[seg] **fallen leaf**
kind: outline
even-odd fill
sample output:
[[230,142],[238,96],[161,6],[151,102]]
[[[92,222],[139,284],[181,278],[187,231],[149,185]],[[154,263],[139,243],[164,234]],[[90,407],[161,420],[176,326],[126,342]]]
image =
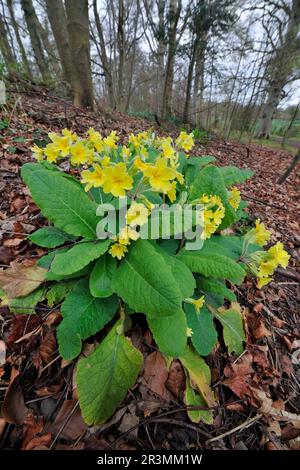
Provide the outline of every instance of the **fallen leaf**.
[[222,383],[231,389],[238,397],[242,398],[246,395],[250,393],[249,387],[254,370],[252,366],[253,360],[253,355],[248,353],[243,355],[238,361],[230,365],[225,366],[224,373],[227,379]]
[[153,393],[166,400],[170,400],[171,398],[170,392],[166,389],[166,384],[169,374],[166,362],[164,358],[160,352],[156,351],[147,356],[145,360],[143,373],[142,377],[142,381]]
[[181,364],[178,360],[173,360],[170,367],[169,372],[168,378],[166,383],[166,387],[171,391],[176,398],[180,398],[184,390],[185,386],[185,374],[183,368]]
[[19,372],[13,368],[12,370],[10,382],[9,386],[5,394],[4,401],[2,407],[2,416],[7,423],[19,425],[23,424],[25,420],[28,410],[25,405],[24,398],[22,390],[20,383]]
[[37,437],[35,437],[30,441],[28,443],[24,448],[23,446],[23,450],[49,450],[48,447],[51,442],[52,437],[50,432],[41,436]]
[[63,438],[69,440],[75,440],[80,437],[85,430],[87,430],[87,425],[84,423],[79,406],[78,405],[74,411],[74,408],[78,402],[74,400],[66,400],[63,404],[54,422],[47,426],[46,430],[54,435],[58,433],[62,426],[66,423],[60,435]]
[[11,265],[11,267],[0,271],[0,285],[11,300],[12,299],[28,295],[28,294],[36,289],[45,279],[46,273],[48,271],[36,265],[30,267],[26,267],[20,263],[14,262]]
[[56,337],[53,329],[49,329],[44,338],[42,339],[39,351],[42,359],[43,363],[47,364],[49,362],[54,358],[54,354],[57,349]]
[[35,418],[32,413],[27,416],[25,421],[24,422],[24,429],[23,427],[24,436],[22,444],[22,450],[26,449],[27,445],[35,438],[38,437],[37,435],[43,432],[44,425],[44,421],[43,417],[39,417]]

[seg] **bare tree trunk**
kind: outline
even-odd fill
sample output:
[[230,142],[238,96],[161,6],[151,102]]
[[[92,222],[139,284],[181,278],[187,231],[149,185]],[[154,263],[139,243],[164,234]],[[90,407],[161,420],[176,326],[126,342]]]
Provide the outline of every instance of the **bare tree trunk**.
[[261,119],[260,128],[258,136],[260,138],[264,138],[269,139],[272,125],[272,121],[274,114],[281,99],[281,95],[282,87],[277,85],[279,83],[272,83],[269,88],[267,101],[263,108],[263,113]]
[[105,78],[105,82],[108,95],[109,99],[110,108],[115,109],[116,107],[116,102],[114,92],[114,87],[112,74],[111,69],[107,55],[103,31],[98,12],[97,5],[97,0],[93,0],[93,7],[96,26],[100,44],[101,60],[104,72]]
[[75,95],[75,91],[79,88],[77,77],[77,72],[73,65],[67,27],[67,20],[64,5],[62,0],[45,0],[47,13],[54,37],[61,63],[64,78],[72,91],[72,94]]
[[1,14],[0,12],[0,51],[8,71],[9,72],[15,71],[14,70],[16,64],[16,61],[12,50],[8,40],[6,27]]
[[47,80],[49,76],[48,65],[46,57],[43,48],[42,44],[41,39],[38,32],[36,23],[35,18],[36,15],[33,7],[32,0],[21,0],[21,4],[24,14],[25,20],[29,34],[32,47],[36,62],[43,79],[43,80]]
[[192,53],[189,64],[187,80],[186,89],[185,103],[184,106],[183,121],[184,123],[188,123],[189,117],[191,96],[192,84],[194,69],[198,44],[197,43],[197,39],[195,38],[193,46]]
[[289,134],[290,131],[297,117],[298,112],[300,104],[300,101],[299,101],[295,109],[291,119],[287,128],[284,133],[281,144],[281,145],[283,149],[286,145],[286,142],[288,138]]
[[125,59],[125,42],[124,23],[125,17],[124,4],[124,0],[119,0],[118,15],[118,20],[117,39],[119,59],[118,62],[118,91],[117,95],[118,107],[123,112],[124,100],[124,94],[123,75]]
[[283,175],[279,178],[278,183],[278,184],[282,184],[289,176],[300,160],[300,149],[299,149],[292,162]]
[[27,56],[19,31],[19,27],[15,17],[14,10],[13,1],[11,0],[7,0],[7,4],[11,20],[11,23],[13,27],[16,38],[20,52],[22,59],[23,66],[26,73],[29,78],[32,79],[32,73]]
[[79,106],[88,107],[94,109],[93,89],[91,73],[90,47],[89,40],[89,27],[88,4],[88,0],[65,0],[66,13],[67,17],[67,26],[70,46],[71,50],[73,66],[74,71],[76,70],[78,86],[74,91],[74,105]]
[[179,18],[181,11],[182,4],[181,0],[170,0],[168,17],[169,15],[168,42],[168,51],[166,67],[164,81],[164,85],[161,111],[162,117],[166,117],[166,116],[171,114],[172,110],[172,96],[174,76],[174,67],[176,48],[176,39],[177,27]]

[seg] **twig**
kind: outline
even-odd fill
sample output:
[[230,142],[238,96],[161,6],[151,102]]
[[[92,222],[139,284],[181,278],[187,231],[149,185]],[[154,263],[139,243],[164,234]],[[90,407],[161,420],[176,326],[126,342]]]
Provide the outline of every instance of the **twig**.
[[66,426],[77,408],[79,404],[78,400],[76,403],[69,414],[67,418],[59,430],[49,448],[51,450],[55,444],[58,439],[60,435],[63,431]]
[[268,203],[265,201],[246,195],[243,195],[244,198],[252,200],[263,205],[264,205],[277,209],[285,211],[286,211],[290,210],[286,207],[283,207]]
[[219,440],[232,434],[240,430],[245,429],[251,426],[263,416],[261,414],[257,414],[257,415],[248,420],[232,429],[218,436],[209,439],[204,443],[206,444]]

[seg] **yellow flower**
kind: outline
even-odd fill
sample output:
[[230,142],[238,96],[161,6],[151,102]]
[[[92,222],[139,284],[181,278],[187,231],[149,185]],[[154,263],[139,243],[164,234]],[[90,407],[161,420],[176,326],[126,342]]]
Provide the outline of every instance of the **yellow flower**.
[[109,156],[104,156],[101,160],[101,165],[104,166],[108,166],[110,164],[110,160],[111,161]]
[[167,195],[170,201],[171,202],[173,203],[176,199],[176,188],[177,184],[176,181],[173,181],[171,184],[171,188],[168,192],[167,190]]
[[116,136],[116,132],[114,131],[112,131],[109,136],[105,137],[103,141],[104,145],[108,147],[110,149],[117,149],[117,147],[116,142],[120,139]]
[[33,152],[33,157],[38,161],[39,161],[43,160],[44,150],[44,149],[39,147],[35,144],[34,146],[29,149]]
[[130,149],[123,145],[122,148],[121,155],[123,159],[125,159],[129,157],[131,153]]
[[44,150],[44,154],[46,155],[47,159],[50,163],[56,162],[56,161],[58,157],[58,151],[57,151],[54,143],[49,143],[51,144],[47,144],[46,148]]
[[237,210],[239,206],[241,201],[241,197],[240,192],[237,187],[233,187],[229,193],[229,195],[228,200],[231,206],[236,210]]
[[263,262],[259,265],[258,272],[258,277],[268,277],[273,274],[277,266],[277,263],[272,260],[268,260]]
[[[208,196],[204,194],[199,200],[201,204],[205,204],[204,213],[204,225],[203,238],[206,239],[210,238],[212,234],[216,231],[225,215],[225,209],[219,196],[215,195]],[[217,208],[214,207],[217,206]]]
[[157,191],[162,192],[166,194],[172,187],[170,180],[174,179],[175,175],[175,170],[169,167],[165,158],[158,158],[154,166],[150,164],[144,171],[144,175],[149,178],[149,182],[152,188]]
[[84,170],[81,174],[82,178],[81,183],[86,184],[85,191],[89,191],[92,187],[101,187],[103,184],[104,179],[103,176],[103,171],[99,165],[94,163],[93,167],[94,171]]
[[70,152],[70,139],[67,137],[61,137],[59,136],[55,133],[49,133],[48,135],[52,141],[58,153],[59,151],[63,157],[67,156]]
[[185,131],[181,132],[177,139],[175,141],[178,147],[182,148],[187,152],[192,149],[194,145],[193,134],[194,133],[187,134]]
[[82,142],[78,142],[71,146],[70,151],[71,155],[70,160],[71,164],[75,166],[76,165],[85,164],[91,155],[91,150],[86,147]]
[[258,288],[260,289],[264,286],[268,284],[269,282],[273,280],[272,278],[268,277],[258,277],[257,284]]
[[72,132],[72,131],[65,128],[65,129],[62,130],[62,134],[66,137],[71,141],[73,142],[77,140],[77,134]]
[[195,307],[197,314],[201,313],[200,312],[200,310],[203,306],[205,302],[205,297],[203,296],[199,297],[201,298],[195,299],[191,299],[190,301]]
[[126,246],[119,243],[114,243],[116,244],[113,244],[109,251],[109,252],[111,255],[119,260],[120,260],[124,257],[126,252],[128,252],[128,250]]
[[139,237],[139,233],[135,230],[128,226],[127,226],[123,228],[122,229],[119,234],[119,243],[123,245],[127,245],[130,244],[130,240],[132,240],[136,241]]
[[114,166],[108,166],[103,169],[104,180],[103,189],[105,193],[112,193],[116,197],[124,197],[127,190],[131,189],[133,185],[133,180],[131,176],[127,172],[125,163],[119,163]]
[[140,140],[139,140],[138,136],[134,135],[135,134],[130,134],[129,136],[128,143],[134,145],[132,146],[136,149],[138,148],[140,144]]
[[127,211],[126,216],[126,221],[130,226],[143,225],[147,222],[148,217],[149,213],[148,209],[142,204],[140,203],[133,202],[130,207]]
[[260,222],[260,219],[257,219],[255,223],[254,236],[255,234],[255,241],[258,245],[263,246],[269,241],[271,236],[271,232],[266,229],[264,224]]
[[134,166],[139,169],[139,170],[144,172],[148,167],[149,165],[143,162],[140,157],[136,157],[134,161]]
[[192,329],[188,327],[186,330],[186,333],[187,337],[191,337],[193,334],[194,333]]
[[272,256],[273,260],[278,264],[276,265],[280,265],[284,268],[288,267],[289,258],[290,260],[290,255],[284,250],[282,242],[278,242],[268,250],[268,253]]
[[175,176],[177,180],[179,183],[179,184],[183,185],[184,183],[184,177],[180,172],[176,171],[175,174]]
[[148,153],[147,149],[143,146],[141,146],[139,150],[139,154],[142,158],[146,159],[148,157]]
[[89,137],[89,141],[93,144],[94,148],[99,152],[103,151],[104,147],[104,144],[103,139],[100,133],[96,131],[92,128],[89,128],[88,133]]
[[175,151],[172,147],[170,143],[171,142],[163,142],[161,146],[163,152],[163,156],[166,158],[170,158],[170,159],[174,157],[175,155]]

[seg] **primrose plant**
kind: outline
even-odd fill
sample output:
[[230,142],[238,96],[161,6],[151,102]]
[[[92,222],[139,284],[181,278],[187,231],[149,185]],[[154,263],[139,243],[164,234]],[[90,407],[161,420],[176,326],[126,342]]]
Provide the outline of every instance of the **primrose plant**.
[[[194,145],[192,134],[181,132],[177,139],[156,137],[151,131],[129,136],[127,145],[120,146],[115,131],[104,138],[91,127],[83,138],[64,128],[61,134],[49,133],[50,142],[44,149],[34,146],[32,150],[37,162],[24,164],[22,176],[35,202],[49,223],[29,236],[32,243],[51,250],[34,265],[26,268],[16,264],[0,273],[0,281],[6,302],[13,313],[33,313],[38,302],[47,302],[50,307],[61,304],[62,320],[57,329],[59,352],[66,361],[78,358],[76,380],[82,414],[87,424],[103,423],[113,414],[137,379],[143,365],[143,356],[130,339],[130,328],[140,318],[136,314],[144,315],[157,347],[169,364],[174,357],[180,360],[186,375],[185,404],[196,407],[187,413],[193,422],[212,423],[215,397],[211,387],[210,370],[204,359],[216,346],[218,341],[224,341],[229,353],[241,354],[245,338],[242,313],[232,287],[242,283],[246,275],[251,273],[257,276],[259,289],[268,283],[277,266],[287,267],[289,257],[280,241],[266,251],[262,248],[269,242],[270,233],[260,221],[244,236],[227,235],[228,229],[242,217],[245,205],[236,186],[252,176],[252,171],[229,166],[216,167],[212,156],[193,157],[189,155]],[[94,335],[93,348],[81,355],[83,342]],[[18,271],[24,279],[13,287],[9,281]],[[62,172],[60,162],[69,172]]]

